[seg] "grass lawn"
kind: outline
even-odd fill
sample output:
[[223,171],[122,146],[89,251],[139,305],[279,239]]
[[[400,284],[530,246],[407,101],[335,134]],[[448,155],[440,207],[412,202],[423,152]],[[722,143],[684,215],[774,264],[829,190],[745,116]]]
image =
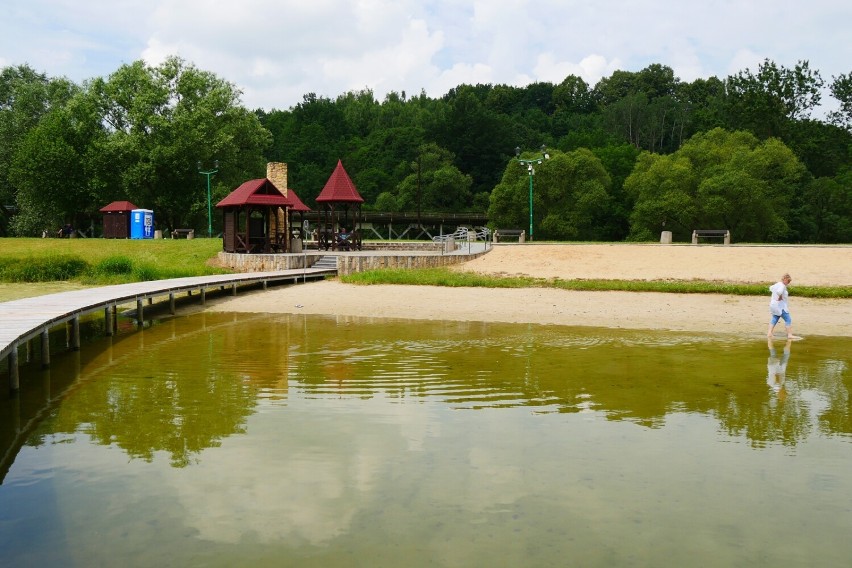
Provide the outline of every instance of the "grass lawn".
[[83,287],[125,283],[129,282],[223,273],[228,272],[208,264],[222,249],[222,240],[199,238],[190,240],[182,239],[79,239],[0,238],[0,301],[61,291]]

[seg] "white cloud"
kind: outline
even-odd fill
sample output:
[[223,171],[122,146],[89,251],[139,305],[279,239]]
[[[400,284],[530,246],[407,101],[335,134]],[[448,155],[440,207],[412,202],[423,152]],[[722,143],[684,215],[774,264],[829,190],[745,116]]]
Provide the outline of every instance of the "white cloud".
[[812,0],[805,9],[793,2],[716,0],[689,2],[590,0],[425,0],[245,0],[239,3],[204,0],[90,0],[82,4],[64,0],[8,0],[0,26],[0,65],[28,64],[40,71],[78,81],[111,73],[121,65],[142,58],[153,65],[174,54],[237,85],[244,92],[243,101],[248,107],[289,108],[309,92],[334,98],[348,90],[370,88],[380,100],[388,91],[441,95],[461,83],[501,83],[521,85],[534,81],[560,82],[567,74],[576,74],[592,85],[618,68],[635,72],[653,63],[669,65],[682,80],[726,76],[757,65],[767,58],[787,67],[804,58],[826,78],[851,71],[852,43],[848,39],[848,22],[852,21],[852,5],[826,0]]

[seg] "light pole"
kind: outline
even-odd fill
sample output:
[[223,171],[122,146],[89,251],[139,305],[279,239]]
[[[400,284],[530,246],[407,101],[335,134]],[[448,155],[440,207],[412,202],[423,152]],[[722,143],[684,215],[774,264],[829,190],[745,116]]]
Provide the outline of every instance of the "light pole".
[[543,144],[540,149],[541,151],[541,157],[530,159],[520,159],[521,151],[520,147],[516,147],[515,152],[517,161],[527,166],[529,177],[529,240],[533,241],[533,188],[534,164],[540,164],[545,160],[550,158],[546,151],[546,146]]
[[208,212],[208,237],[212,239],[212,213],[211,192],[210,179],[212,175],[218,172],[219,165],[218,160],[215,160],[214,165],[214,169],[206,171],[202,170],[200,161],[197,162],[197,168],[199,173],[206,176],[207,180],[207,190]]

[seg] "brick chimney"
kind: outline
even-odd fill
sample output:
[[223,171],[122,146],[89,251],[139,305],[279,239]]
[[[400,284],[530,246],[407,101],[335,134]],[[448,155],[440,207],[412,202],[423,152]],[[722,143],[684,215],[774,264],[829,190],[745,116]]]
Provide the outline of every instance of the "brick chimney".
[[287,196],[287,163],[277,162],[269,162],[267,165],[267,172],[266,176],[285,197]]

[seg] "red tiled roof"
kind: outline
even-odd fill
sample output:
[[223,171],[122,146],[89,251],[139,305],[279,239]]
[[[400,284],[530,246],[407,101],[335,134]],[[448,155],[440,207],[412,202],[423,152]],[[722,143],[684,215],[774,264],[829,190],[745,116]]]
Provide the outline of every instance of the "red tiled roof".
[[291,211],[300,212],[306,212],[312,210],[307,206],[306,206],[298,196],[292,189],[288,189],[286,198],[288,202],[288,205]]
[[110,212],[126,212],[134,210],[139,208],[131,202],[127,201],[115,201],[98,210],[105,213]]
[[364,199],[359,194],[354,184],[345,170],[339,159],[337,166],[319,195],[316,199],[316,203],[329,202],[348,202],[363,203]]
[[236,207],[248,205],[260,205],[286,207],[290,205],[289,200],[282,195],[272,182],[265,178],[246,181],[222,200],[216,204],[216,208],[232,207]]

